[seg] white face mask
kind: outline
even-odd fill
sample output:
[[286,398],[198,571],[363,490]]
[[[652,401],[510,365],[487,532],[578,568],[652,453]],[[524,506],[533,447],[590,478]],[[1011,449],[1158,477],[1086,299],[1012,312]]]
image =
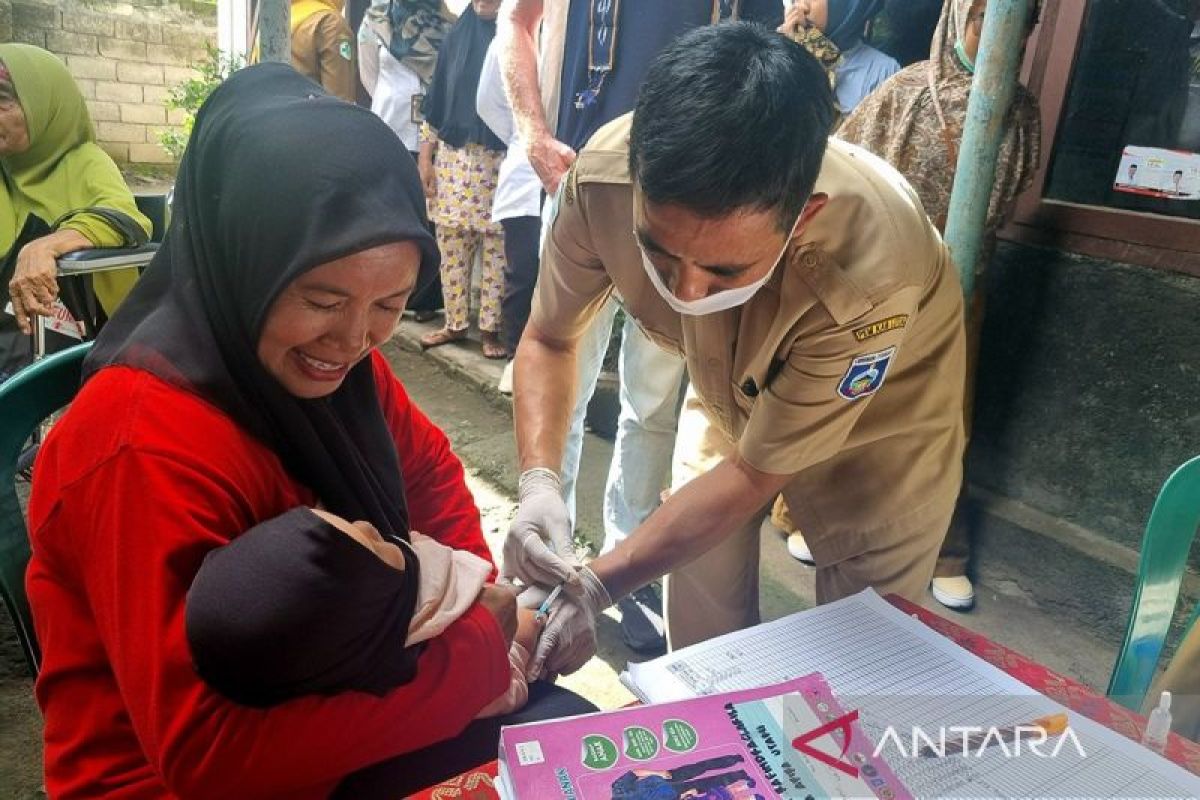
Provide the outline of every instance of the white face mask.
[[[634,237],[640,252],[644,269],[652,284],[660,295],[672,309],[684,315],[697,316],[710,314],[730,309],[745,304],[771,277],[778,263],[783,259],[791,240],[790,231],[788,238],[770,270],[762,278],[746,286],[723,290],[696,300],[686,301],[680,299],[666,287],[635,232]],[[791,230],[796,229],[794,224]]]

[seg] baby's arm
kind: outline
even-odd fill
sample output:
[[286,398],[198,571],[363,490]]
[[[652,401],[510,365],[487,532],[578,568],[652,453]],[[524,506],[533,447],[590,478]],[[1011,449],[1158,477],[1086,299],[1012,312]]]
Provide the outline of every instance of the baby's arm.
[[485,718],[514,712],[523,707],[528,700],[528,686],[526,675],[531,654],[534,650],[543,625],[531,610],[518,608],[518,631],[510,648],[509,657],[512,673],[509,690],[482,710],[476,718]]

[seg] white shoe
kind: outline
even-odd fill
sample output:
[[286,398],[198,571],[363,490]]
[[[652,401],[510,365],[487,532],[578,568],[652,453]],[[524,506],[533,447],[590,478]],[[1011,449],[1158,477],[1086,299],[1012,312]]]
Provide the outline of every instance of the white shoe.
[[973,607],[975,600],[975,593],[970,579],[964,575],[947,577],[934,577],[931,583],[931,591],[935,599],[945,607],[955,610],[966,611]]
[[510,395],[513,393],[513,361],[509,360],[503,369],[502,374],[497,385],[497,389],[501,394]]
[[789,535],[787,541],[787,548],[790,555],[797,560],[809,566],[815,566],[815,560],[806,542],[802,533],[796,532]]

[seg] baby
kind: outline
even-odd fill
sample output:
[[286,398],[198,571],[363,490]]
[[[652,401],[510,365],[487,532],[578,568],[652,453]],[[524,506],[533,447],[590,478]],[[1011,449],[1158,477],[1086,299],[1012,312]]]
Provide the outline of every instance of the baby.
[[[380,695],[413,679],[421,643],[437,636],[477,602],[491,572],[491,565],[477,555],[448,547],[413,530],[409,541],[385,539],[369,522],[350,522],[324,510],[299,507],[252,528],[228,544],[207,554],[188,592],[185,616],[189,645],[197,673],[215,689],[241,704],[266,707],[306,694],[333,694],[354,689]],[[509,653],[512,676],[509,691],[480,712],[479,717],[498,715],[520,708],[529,696],[525,673],[539,628],[528,611],[520,611],[518,632]]]

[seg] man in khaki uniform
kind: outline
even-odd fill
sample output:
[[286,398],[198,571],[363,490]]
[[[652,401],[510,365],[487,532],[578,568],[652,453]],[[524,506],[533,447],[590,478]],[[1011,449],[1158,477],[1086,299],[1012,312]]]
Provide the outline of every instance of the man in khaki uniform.
[[328,92],[352,103],[356,101],[356,76],[353,59],[355,37],[341,12],[345,0],[291,0],[291,34],[292,64],[297,71],[319,84]]
[[[516,359],[516,427],[522,470],[519,513],[505,544],[504,572],[545,588],[564,582],[569,598],[555,606],[533,662],[545,672],[570,672],[594,650],[594,617],[614,598],[668,571],[666,607],[669,644],[679,647],[758,622],[758,527],[774,495],[783,490],[817,560],[817,601],[827,602],[868,587],[916,598],[927,587],[961,480],[964,355],[961,291],[947,251],[909,185],[891,167],[862,149],[826,138],[834,114],[828,82],[818,63],[792,41],[751,25],[728,25],[692,31],[667,50],[650,71],[634,114],[603,127],[583,150],[559,193],[557,215],[546,243],[532,314]],[[574,344],[612,290],[651,339],[686,356],[692,387],[676,447],[674,493],[624,544],[585,567],[575,564],[563,515],[554,504],[554,476],[571,403]]]

